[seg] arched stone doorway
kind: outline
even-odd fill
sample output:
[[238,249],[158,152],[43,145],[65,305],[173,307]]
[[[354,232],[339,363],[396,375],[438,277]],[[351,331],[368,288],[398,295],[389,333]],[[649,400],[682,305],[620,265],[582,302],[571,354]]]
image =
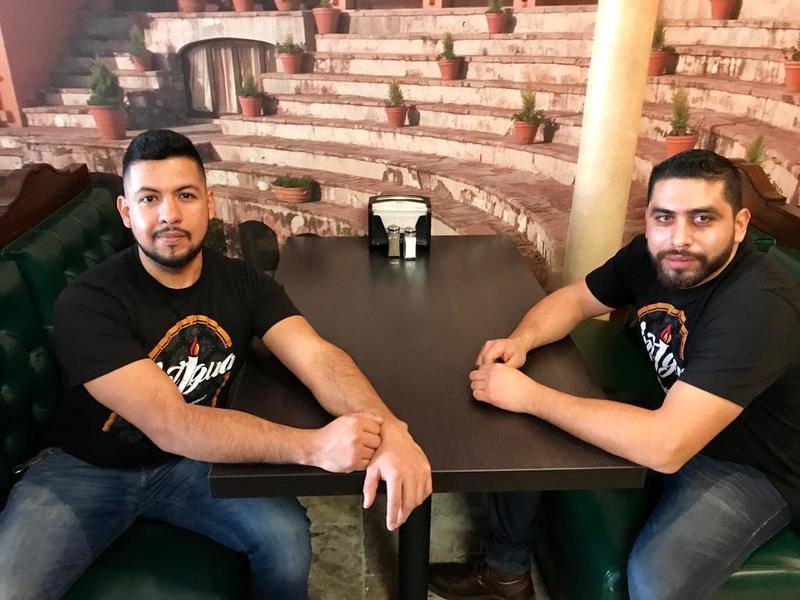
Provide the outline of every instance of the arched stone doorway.
[[215,116],[238,113],[236,91],[243,78],[252,74],[260,85],[259,74],[276,70],[275,59],[275,47],[268,43],[249,40],[233,39],[214,39],[200,42],[187,47],[181,51],[183,70],[190,116]]

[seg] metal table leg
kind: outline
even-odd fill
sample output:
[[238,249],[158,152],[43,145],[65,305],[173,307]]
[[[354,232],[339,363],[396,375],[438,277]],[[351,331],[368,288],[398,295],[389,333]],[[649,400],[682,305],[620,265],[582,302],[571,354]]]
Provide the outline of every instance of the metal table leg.
[[415,509],[406,521],[400,528],[399,539],[399,600],[423,600],[427,598],[427,580],[429,556],[431,509],[431,496],[425,502]]

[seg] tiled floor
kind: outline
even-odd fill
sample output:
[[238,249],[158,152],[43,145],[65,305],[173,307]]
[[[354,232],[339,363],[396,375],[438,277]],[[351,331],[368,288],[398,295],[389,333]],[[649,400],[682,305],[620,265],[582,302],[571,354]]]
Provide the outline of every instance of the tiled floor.
[[[389,533],[385,526],[385,497],[379,497],[375,506],[365,512],[361,507],[361,498],[357,496],[339,496],[335,497],[302,497],[302,502],[307,506],[312,525],[312,542],[314,554],[310,583],[312,600],[387,600],[396,597],[398,533]],[[459,561],[480,550],[481,533],[485,529],[486,511],[483,496],[479,494],[436,494],[433,499],[431,537],[431,561]],[[550,600],[535,571],[534,578],[538,600]],[[430,599],[439,598],[431,594]]]

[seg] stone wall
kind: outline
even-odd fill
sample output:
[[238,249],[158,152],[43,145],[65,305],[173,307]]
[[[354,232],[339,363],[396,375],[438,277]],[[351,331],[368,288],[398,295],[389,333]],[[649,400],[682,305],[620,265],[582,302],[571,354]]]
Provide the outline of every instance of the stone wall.
[[[741,8],[739,14],[739,19],[760,20],[782,19],[787,20],[794,20],[798,18],[797,11],[797,0],[742,0]],[[707,19],[711,17],[710,0],[661,0],[660,12],[663,19]]]

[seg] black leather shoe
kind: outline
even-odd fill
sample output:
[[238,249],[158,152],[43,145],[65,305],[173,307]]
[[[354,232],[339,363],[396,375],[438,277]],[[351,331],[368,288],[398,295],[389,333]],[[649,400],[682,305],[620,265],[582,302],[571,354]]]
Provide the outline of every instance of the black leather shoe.
[[430,590],[448,600],[534,600],[534,590],[530,572],[518,573],[510,573],[498,571],[489,566],[481,557],[466,563],[436,563],[430,565],[428,581]]

